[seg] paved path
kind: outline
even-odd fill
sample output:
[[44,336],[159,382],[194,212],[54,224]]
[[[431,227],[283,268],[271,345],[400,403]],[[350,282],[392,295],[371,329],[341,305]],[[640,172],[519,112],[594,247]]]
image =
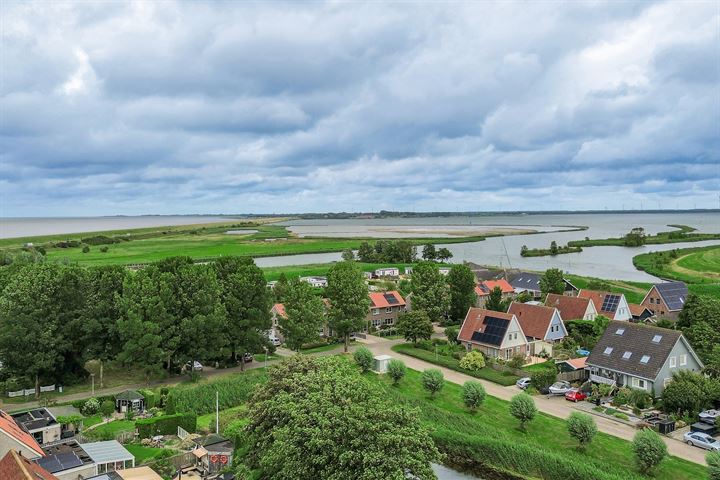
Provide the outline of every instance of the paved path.
[[[473,380],[481,382],[489,395],[508,401],[520,391],[516,386],[505,387],[491,382],[480,379],[415,358],[392,351],[391,346],[404,342],[401,340],[391,340],[366,345],[375,355],[386,354],[400,359],[410,368],[420,371],[429,368],[436,368],[441,370],[446,380],[460,385],[469,380]],[[538,410],[552,416],[565,419],[576,409],[574,404],[560,397],[533,396]],[[670,454],[705,466],[705,457],[706,451],[699,448],[690,446],[676,439],[662,437],[667,445]],[[598,415],[594,415],[599,431],[627,440],[631,442],[637,431],[634,427]]]

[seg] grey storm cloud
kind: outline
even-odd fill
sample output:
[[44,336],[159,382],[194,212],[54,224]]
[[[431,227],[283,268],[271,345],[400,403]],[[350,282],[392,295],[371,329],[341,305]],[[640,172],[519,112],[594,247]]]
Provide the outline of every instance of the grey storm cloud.
[[1,216],[272,212],[401,209],[446,210],[514,210],[610,208],[646,201],[649,205],[673,197],[668,207],[715,206],[720,180],[720,15],[714,2],[576,2],[560,4],[517,2],[406,3],[276,2],[7,2],[1,13],[0,152],[0,212]]

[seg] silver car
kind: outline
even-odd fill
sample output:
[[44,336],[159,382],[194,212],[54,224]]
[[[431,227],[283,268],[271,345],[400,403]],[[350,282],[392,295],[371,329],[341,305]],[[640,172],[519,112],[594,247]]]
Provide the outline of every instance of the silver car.
[[684,434],[684,439],[687,444],[714,451],[720,451],[720,441],[719,441],[707,434],[700,432],[689,432]]
[[531,379],[528,377],[524,377],[519,379],[516,381],[516,386],[519,388],[524,390],[527,389],[531,382]]
[[550,386],[549,389],[550,394],[555,395],[563,395],[572,389],[570,383],[566,381],[559,381]]

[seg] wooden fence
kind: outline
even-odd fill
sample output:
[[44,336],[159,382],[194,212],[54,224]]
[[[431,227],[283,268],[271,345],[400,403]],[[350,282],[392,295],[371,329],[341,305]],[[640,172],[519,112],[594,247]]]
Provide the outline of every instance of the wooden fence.
[[570,382],[575,381],[582,381],[587,380],[589,373],[587,370],[582,369],[568,372],[562,372],[557,375],[557,381],[566,381]]

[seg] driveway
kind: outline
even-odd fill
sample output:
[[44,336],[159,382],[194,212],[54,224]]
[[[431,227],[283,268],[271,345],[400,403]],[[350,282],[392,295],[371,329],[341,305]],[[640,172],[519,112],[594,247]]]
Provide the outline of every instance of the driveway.
[[[446,380],[461,385],[470,380],[478,381],[483,384],[488,394],[501,399],[508,400],[521,391],[515,386],[506,387],[452,370],[432,364],[416,358],[400,354],[391,350],[392,346],[404,342],[401,340],[391,340],[366,345],[375,355],[386,354],[402,360],[407,367],[419,371],[429,368],[436,368],[442,371]],[[574,404],[567,401],[562,397],[556,397],[534,396],[535,403],[539,411],[558,418],[565,419],[576,409]],[[705,458],[706,451],[686,444],[672,438],[662,437],[667,446],[670,454],[699,464],[706,465]],[[601,416],[594,415],[598,429],[603,432],[631,442],[637,430],[627,425]]]

